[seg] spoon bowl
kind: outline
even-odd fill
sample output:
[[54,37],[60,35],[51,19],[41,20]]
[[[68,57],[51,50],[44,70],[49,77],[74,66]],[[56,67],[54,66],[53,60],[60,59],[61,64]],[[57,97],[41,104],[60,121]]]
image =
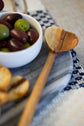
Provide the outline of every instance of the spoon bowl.
[[77,36],[73,33],[66,31],[59,27],[55,26],[52,26],[48,28],[45,30],[45,39],[48,46],[50,50],[56,53],[58,53],[62,52],[67,51],[73,48],[78,44],[78,40]]

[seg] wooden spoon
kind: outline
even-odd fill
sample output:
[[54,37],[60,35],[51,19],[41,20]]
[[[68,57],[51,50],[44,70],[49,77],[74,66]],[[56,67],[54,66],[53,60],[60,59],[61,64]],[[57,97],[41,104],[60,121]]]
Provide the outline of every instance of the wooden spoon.
[[55,59],[57,53],[63,52],[69,50],[73,48],[77,45],[78,41],[78,39],[76,35],[72,33],[64,31],[62,28],[56,26],[52,26],[48,28],[45,31],[45,39],[50,50],[49,49],[49,54],[45,64],[38,78],[31,94],[25,108],[20,120],[18,126],[29,126],[31,121],[32,121],[33,115],[34,117],[35,110],[36,108],[42,93],[44,87],[46,82],[51,69]]

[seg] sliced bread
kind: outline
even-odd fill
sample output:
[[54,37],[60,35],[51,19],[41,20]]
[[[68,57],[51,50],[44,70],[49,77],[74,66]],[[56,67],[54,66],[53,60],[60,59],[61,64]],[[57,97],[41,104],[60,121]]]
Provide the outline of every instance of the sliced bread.
[[5,67],[0,65],[0,90],[5,90],[6,91],[10,85],[11,77],[12,77],[11,73],[9,69]]

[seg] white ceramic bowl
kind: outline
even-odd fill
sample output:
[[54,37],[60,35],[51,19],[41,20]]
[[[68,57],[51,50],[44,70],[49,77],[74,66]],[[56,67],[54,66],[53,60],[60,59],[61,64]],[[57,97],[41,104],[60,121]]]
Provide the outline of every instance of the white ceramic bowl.
[[[39,53],[41,49],[42,43],[42,29],[39,23],[40,22],[37,22],[34,18],[30,16],[25,14],[19,13],[20,14],[31,24],[31,26],[35,28],[39,34],[39,38],[38,39],[35,43],[36,44],[34,44],[28,48],[20,51],[14,52],[0,52],[0,64],[9,68],[13,68],[18,67],[25,65],[29,63],[36,58],[36,57]],[[0,15],[0,19],[1,17],[2,16],[10,13],[8,12],[1,12]],[[14,13],[13,11],[12,13]]]

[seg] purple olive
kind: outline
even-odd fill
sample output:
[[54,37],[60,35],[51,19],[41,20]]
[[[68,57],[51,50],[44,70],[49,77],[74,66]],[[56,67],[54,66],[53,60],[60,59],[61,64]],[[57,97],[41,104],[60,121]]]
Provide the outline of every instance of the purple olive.
[[0,1],[0,12],[4,7],[4,2],[1,0]]
[[22,15],[18,14],[10,14],[6,15],[3,19],[9,23],[13,25],[14,25],[15,21],[22,18]]
[[12,25],[7,22],[8,21],[0,20],[0,24],[3,24],[7,26],[10,30],[13,29]]
[[36,30],[34,29],[30,29],[30,31],[29,29],[27,33],[28,37],[28,41],[29,41],[31,45],[35,43],[38,38],[38,34]]
[[10,32],[12,37],[24,43],[27,42],[28,38],[27,34],[23,31],[18,29],[12,29],[11,32]]
[[17,51],[25,49],[24,45],[19,41],[16,39],[13,38],[9,40],[7,46],[10,51]]
[[0,42],[0,48],[5,47],[6,47],[7,43],[7,41],[5,40],[1,41]]

